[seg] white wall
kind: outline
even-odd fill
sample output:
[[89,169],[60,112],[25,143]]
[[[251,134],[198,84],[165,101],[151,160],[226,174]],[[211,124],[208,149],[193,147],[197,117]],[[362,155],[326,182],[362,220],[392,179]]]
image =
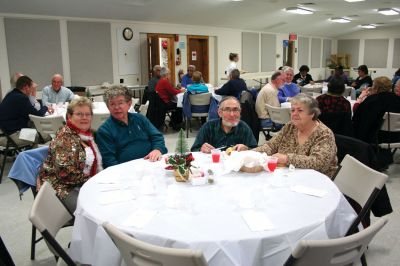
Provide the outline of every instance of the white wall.
[[[358,65],[364,64],[364,45],[366,39],[389,39],[388,55],[386,68],[369,68],[370,72],[372,72],[372,78],[380,76],[386,76],[392,79],[394,72],[399,68],[393,68],[392,65],[393,60],[393,56],[394,39],[400,38],[400,27],[395,27],[379,28],[374,29],[364,30],[350,34],[346,35],[338,36],[336,40],[345,39],[360,39],[359,60]],[[350,74],[351,77],[356,78],[357,76],[356,71],[352,70]],[[336,44],[334,52],[338,51],[337,50],[337,41]]]

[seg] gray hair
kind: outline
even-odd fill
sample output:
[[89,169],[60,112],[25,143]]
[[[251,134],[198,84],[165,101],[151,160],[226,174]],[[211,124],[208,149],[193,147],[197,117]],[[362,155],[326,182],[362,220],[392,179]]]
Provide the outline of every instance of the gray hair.
[[91,114],[93,114],[93,110],[92,101],[85,97],[80,97],[75,99],[74,99],[68,104],[67,111],[67,115],[68,113],[71,117],[72,116],[75,108],[78,107],[86,106],[89,107]]
[[282,75],[282,71],[277,71],[273,73],[271,77],[271,81],[273,81],[277,79],[278,77]]
[[321,112],[319,108],[318,101],[312,97],[308,95],[303,93],[300,93],[290,99],[291,104],[298,103],[305,105],[309,110],[309,114],[313,114],[313,120],[317,120]]
[[196,70],[196,66],[194,65],[188,65],[188,67],[187,68],[189,72],[189,69],[193,69],[195,71]]
[[124,96],[126,102],[128,102],[130,101],[132,97],[130,92],[126,86],[118,85],[114,85],[106,89],[106,90],[103,96],[104,101],[108,107],[108,105],[110,100],[115,97],[120,96]]
[[154,65],[153,70],[153,72],[156,72],[157,70],[161,70],[161,66],[159,65]]
[[237,69],[233,69],[230,73],[230,75],[232,79],[236,79],[240,78],[240,71]]
[[229,100],[234,100],[239,106],[239,110],[240,108],[240,103],[238,99],[236,97],[232,96],[228,96],[224,97],[219,103],[219,105],[218,109],[221,110],[223,109],[224,102],[228,101]]
[[285,73],[286,73],[290,71],[290,72],[294,73],[294,69],[292,67],[288,66],[284,66],[282,70],[284,74]]
[[162,67],[160,72],[160,76],[162,77],[166,77],[170,72],[170,70],[168,68],[164,67]]

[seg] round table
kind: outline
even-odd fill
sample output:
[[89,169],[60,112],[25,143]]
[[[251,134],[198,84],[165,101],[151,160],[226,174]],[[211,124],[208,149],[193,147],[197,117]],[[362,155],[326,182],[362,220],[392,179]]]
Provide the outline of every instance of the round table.
[[[303,169],[290,170],[286,168],[278,169],[272,174],[265,171],[258,173],[226,172],[223,161],[218,164],[211,163],[211,155],[194,153],[195,163],[204,170],[213,169],[215,173],[215,183],[199,186],[193,186],[189,183],[178,183],[174,180],[172,172],[164,169],[165,165],[164,160],[152,163],[141,159],[107,168],[89,180],[81,189],[77,206],[70,250],[70,254],[73,259],[84,264],[99,265],[121,265],[122,256],[102,227],[102,223],[107,221],[139,239],[153,244],[167,247],[201,249],[209,265],[282,265],[300,239],[325,239],[343,236],[355,217],[354,211],[334,184],[327,176],[313,170]],[[250,211],[261,213],[271,222],[273,228],[263,231],[252,231],[242,216]],[[321,197],[312,196],[292,191],[293,187],[299,185],[327,192]],[[139,225],[137,223],[144,213],[149,220]]]

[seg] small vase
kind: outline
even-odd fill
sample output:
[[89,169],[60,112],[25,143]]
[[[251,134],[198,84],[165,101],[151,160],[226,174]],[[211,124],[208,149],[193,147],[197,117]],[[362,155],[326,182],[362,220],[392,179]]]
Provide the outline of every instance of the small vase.
[[175,179],[177,182],[187,182],[189,177],[189,168],[187,168],[186,170],[185,168],[185,172],[182,176],[179,172],[178,169],[174,169],[174,173]]

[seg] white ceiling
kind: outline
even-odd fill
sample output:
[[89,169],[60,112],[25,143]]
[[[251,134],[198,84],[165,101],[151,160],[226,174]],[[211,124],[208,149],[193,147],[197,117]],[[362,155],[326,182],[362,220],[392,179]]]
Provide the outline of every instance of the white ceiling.
[[[0,13],[5,13],[71,17],[91,18],[125,20],[199,25],[232,28],[253,31],[259,31],[283,33],[296,33],[301,35],[335,37],[361,30],[359,24],[376,23],[383,23],[379,27],[400,27],[400,15],[390,16],[385,16],[375,12],[379,8],[391,7],[400,10],[400,0],[367,0],[363,2],[349,3],[342,0],[261,0],[244,0],[240,2],[234,2],[230,0],[27,0],[0,0]],[[300,15],[284,12],[284,7],[292,7],[306,3],[312,3],[304,6],[315,11],[313,15]],[[328,18],[346,16],[353,20],[349,23],[343,24],[330,22]]]

